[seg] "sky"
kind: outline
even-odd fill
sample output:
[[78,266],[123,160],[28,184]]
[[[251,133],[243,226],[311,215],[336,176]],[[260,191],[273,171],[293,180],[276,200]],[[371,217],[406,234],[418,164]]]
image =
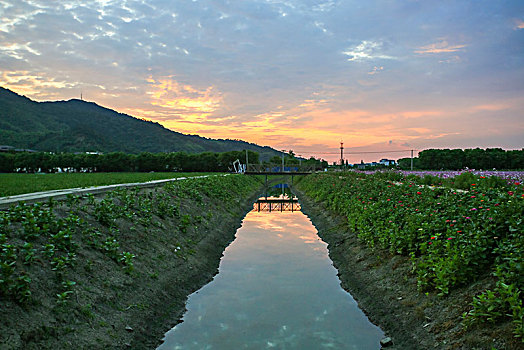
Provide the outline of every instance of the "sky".
[[252,0],[0,0],[0,85],[37,101],[60,100],[79,98],[141,118],[156,121],[175,131],[213,138],[241,139],[308,157],[320,157],[331,161],[339,158],[340,141],[344,143],[345,157],[350,163],[408,157],[411,149],[497,147],[522,150],[524,142],[524,0]]

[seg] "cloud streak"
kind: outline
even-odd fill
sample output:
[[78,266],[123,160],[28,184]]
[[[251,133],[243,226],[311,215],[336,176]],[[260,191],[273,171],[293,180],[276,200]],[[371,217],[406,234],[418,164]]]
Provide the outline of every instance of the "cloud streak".
[[460,45],[450,45],[447,40],[441,39],[440,41],[424,46],[418,48],[414,53],[421,54],[430,54],[451,53],[462,51],[467,45],[462,44]]
[[383,43],[381,42],[364,40],[359,44],[346,50],[347,51],[341,52],[348,57],[347,61],[359,61],[381,59],[387,60],[396,59],[391,56],[383,54],[382,51]]

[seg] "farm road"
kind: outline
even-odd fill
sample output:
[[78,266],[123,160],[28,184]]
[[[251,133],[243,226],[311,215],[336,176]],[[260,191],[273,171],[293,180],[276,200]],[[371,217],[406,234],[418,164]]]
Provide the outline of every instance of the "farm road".
[[98,194],[114,190],[118,188],[147,188],[159,186],[170,182],[187,179],[196,178],[204,178],[210,176],[228,176],[229,174],[223,175],[206,175],[191,177],[182,177],[167,179],[155,180],[139,183],[129,183],[100,186],[96,186],[83,188],[75,188],[54,190],[31,193],[24,194],[4,197],[0,197],[0,210],[8,209],[11,205],[21,201],[28,203],[42,202],[52,198],[57,200],[64,199],[69,195]]

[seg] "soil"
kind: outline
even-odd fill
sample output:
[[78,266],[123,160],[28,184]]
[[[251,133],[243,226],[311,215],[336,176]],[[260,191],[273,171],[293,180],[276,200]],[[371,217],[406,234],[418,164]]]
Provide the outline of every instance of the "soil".
[[447,297],[440,297],[433,293],[423,293],[417,290],[416,277],[412,273],[409,258],[391,254],[387,251],[372,249],[359,242],[355,233],[349,230],[343,217],[338,216],[326,210],[322,203],[315,203],[295,189],[300,199],[303,212],[310,217],[320,236],[328,245],[329,255],[338,271],[342,287],[350,292],[371,321],[380,327],[394,342],[387,349],[522,349],[522,342],[512,337],[513,326],[510,321],[494,324],[479,326],[465,330],[462,326],[462,314],[470,309],[472,298],[494,283],[488,273],[470,286],[452,291]]

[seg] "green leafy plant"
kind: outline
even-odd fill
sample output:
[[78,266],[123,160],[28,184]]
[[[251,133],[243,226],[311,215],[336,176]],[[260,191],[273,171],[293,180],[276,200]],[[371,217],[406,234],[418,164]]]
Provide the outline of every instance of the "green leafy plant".
[[[496,289],[485,292],[474,300],[472,312],[466,318],[472,322],[487,322],[501,318],[511,317],[515,325],[516,336],[521,336],[522,306],[516,301],[521,297],[524,286],[524,274],[522,268],[524,245],[523,219],[524,215],[524,188],[519,183],[502,185],[500,181],[483,178],[468,172],[449,180],[449,188],[433,188],[426,185],[435,185],[437,179],[430,177],[423,179],[416,176],[397,177],[391,182],[389,175],[379,174],[368,175],[355,173],[335,174],[320,174],[306,177],[300,183],[299,188],[313,199],[324,204],[330,210],[347,218],[348,225],[362,241],[373,248],[380,247],[393,253],[410,256],[420,291],[435,291],[442,296],[449,294],[456,287],[467,284],[485,275],[487,271],[493,271],[498,280]],[[469,191],[458,191],[458,187]]]
[[134,267],[133,264],[133,260],[136,256],[133,254],[129,252],[124,252],[126,251],[119,253],[119,261],[124,264],[125,271],[128,273],[130,273],[132,272]]

